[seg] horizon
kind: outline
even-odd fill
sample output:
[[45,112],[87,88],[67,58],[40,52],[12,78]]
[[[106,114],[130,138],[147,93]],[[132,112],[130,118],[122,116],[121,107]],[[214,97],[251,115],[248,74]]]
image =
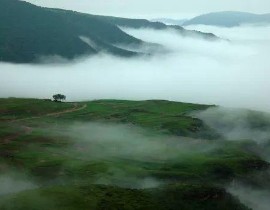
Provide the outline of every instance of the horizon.
[[[202,5],[194,8],[203,8],[201,9],[193,9],[194,2],[199,3],[194,0],[185,3],[180,5],[174,0],[167,0],[171,3],[160,3],[151,4],[152,0],[151,0],[146,3],[144,3],[132,0],[128,0],[124,2],[119,3],[119,0],[107,1],[102,0],[102,1],[95,0],[90,3],[83,0],[78,0],[75,2],[68,0],[63,1],[63,0],[54,1],[50,0],[24,0],[27,2],[40,6],[51,8],[57,8],[75,11],[89,14],[109,16],[123,17],[152,19],[159,18],[182,19],[188,19],[193,18],[197,16],[210,13],[221,12],[244,12],[256,14],[266,14],[270,13],[269,9],[270,7],[270,2],[265,0],[260,0],[255,2],[251,1],[245,2],[245,6],[243,10],[243,4],[234,3],[233,4],[231,0],[226,2],[219,1],[214,3],[208,0],[204,0],[198,4]],[[172,6],[171,4],[175,5],[177,6]],[[267,3],[269,7],[266,6]]]

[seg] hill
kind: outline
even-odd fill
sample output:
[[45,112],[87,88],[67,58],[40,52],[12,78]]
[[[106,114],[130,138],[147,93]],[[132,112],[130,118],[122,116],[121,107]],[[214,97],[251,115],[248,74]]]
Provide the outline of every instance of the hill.
[[153,21],[160,22],[170,25],[180,25],[180,26],[189,19],[179,19],[163,18],[157,18],[155,19],[150,20]]
[[[23,63],[39,62],[41,57],[52,56],[60,56],[66,59],[72,59],[83,56],[96,54],[102,52],[106,52],[115,55],[128,57],[141,54],[136,49],[143,45],[148,45],[154,49],[159,46],[154,44],[146,43],[136,38],[129,35],[118,27],[131,27],[135,28],[148,27],[155,29],[165,29],[172,28],[180,32],[181,35],[200,35],[201,37],[213,39],[216,38],[213,34],[206,34],[192,31],[188,31],[179,26],[167,26],[163,23],[153,22],[146,20],[121,18],[101,16],[86,14],[58,9],[52,9],[39,7],[29,3],[17,0],[0,0],[0,61]],[[124,49],[118,46],[125,46],[128,45],[133,46],[134,50],[130,50]],[[141,52],[144,54],[149,54],[149,52]]]
[[187,30],[180,26],[175,24],[176,25],[168,25],[164,23],[158,21],[154,22],[144,19],[133,19],[116,17],[104,16],[96,16],[102,20],[109,22],[118,26],[121,27],[131,28],[140,29],[148,28],[158,30],[174,30],[180,34],[178,35],[185,36],[198,37],[203,38],[209,40],[218,40],[219,38],[213,34],[211,33],[206,33],[194,30]]
[[[264,170],[270,167],[255,151],[260,151],[260,146],[250,141],[225,141],[220,135],[191,113],[216,108],[213,106],[157,100],[140,101],[102,100],[71,103],[59,103],[48,100],[7,98],[9,99],[0,99],[0,173],[0,209],[6,210],[21,209],[51,209],[95,209],[99,210],[116,209],[131,210],[135,209],[184,210],[198,209],[207,210],[226,209],[249,210],[238,199],[226,191],[227,184],[234,180],[240,179],[257,186],[269,186],[270,181],[267,177],[259,182],[253,177],[254,173],[259,172],[260,177],[264,176]],[[270,121],[259,114],[255,119],[252,114],[250,126],[259,127],[268,130],[270,126]],[[222,117],[227,120],[227,116]]]
[[115,43],[141,45],[143,42],[121,31],[117,26],[103,21],[93,16],[87,16],[73,12],[57,12],[44,8],[38,7],[29,3],[16,0],[0,0],[0,57],[1,61],[14,62],[33,62],[41,56],[49,56],[58,55],[68,59],[72,59],[82,55],[95,54],[101,51],[106,51],[115,55],[128,56],[136,55],[136,53],[115,47]]
[[219,12],[206,14],[198,16],[183,23],[183,26],[192,25],[196,25],[200,24],[205,25],[209,25],[227,27],[232,27],[239,26],[243,24],[253,24],[270,23],[270,14],[255,14],[243,12],[226,11],[228,12]]

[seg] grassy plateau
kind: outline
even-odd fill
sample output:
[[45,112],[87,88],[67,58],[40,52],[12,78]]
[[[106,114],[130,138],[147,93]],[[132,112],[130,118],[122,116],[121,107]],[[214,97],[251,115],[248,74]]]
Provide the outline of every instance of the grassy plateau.
[[[227,187],[236,179],[248,182],[254,174],[269,169],[269,164],[258,153],[259,145],[252,140],[230,141],[226,140],[222,134],[197,117],[194,113],[201,112],[215,106],[155,100],[143,101],[103,100],[70,103],[53,102],[49,100],[8,98],[0,100],[0,174],[0,210],[22,210],[26,209],[41,210],[45,209],[68,210],[88,209],[92,210],[152,210],[249,210],[239,199],[228,192]],[[263,125],[270,127],[267,120]],[[256,120],[256,125],[260,125],[260,120]]]

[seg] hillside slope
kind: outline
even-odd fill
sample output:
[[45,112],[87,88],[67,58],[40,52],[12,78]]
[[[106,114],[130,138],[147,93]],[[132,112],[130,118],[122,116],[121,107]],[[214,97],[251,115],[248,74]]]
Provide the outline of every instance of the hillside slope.
[[[270,186],[270,180],[264,170],[269,168],[269,163],[265,162],[255,151],[260,151],[260,145],[249,141],[226,141],[219,138],[215,131],[204,125],[203,121],[189,115],[193,112],[207,110],[214,106],[156,100],[141,101],[103,100],[69,103],[59,103],[48,100],[7,98],[9,99],[0,99],[0,206],[1,210],[33,209],[40,210],[45,208],[58,210],[75,209],[111,210],[115,209],[128,210],[141,209],[146,210],[176,210],[180,209],[187,210],[195,209],[206,210],[249,210],[235,197],[226,191],[227,183],[239,179],[254,184],[261,184],[265,187]],[[250,126],[263,129],[270,130],[270,121],[258,115],[255,120],[252,114]],[[257,181],[253,176],[255,172],[260,172],[260,177],[266,177]],[[212,134],[217,137],[209,141],[205,133]]]
[[138,29],[148,28],[158,30],[174,30],[180,34],[178,35],[187,36],[196,36],[202,38],[204,38],[210,40],[216,40],[219,38],[218,37],[211,33],[206,33],[194,30],[187,30],[182,27],[178,25],[167,25],[161,22],[154,22],[144,19],[134,19],[117,17],[105,16],[95,16],[102,20],[109,22],[116,25],[120,27],[124,27]]
[[122,31],[116,26],[94,17],[81,15],[73,12],[57,12],[44,8],[38,7],[29,3],[23,2],[16,0],[0,0],[0,60],[10,62],[34,62],[41,56],[49,56],[58,55],[68,59],[72,59],[78,56],[97,53],[100,51],[106,51],[115,55],[128,56],[135,55],[136,53],[115,47],[114,44],[118,43],[125,44],[142,44],[142,41],[130,36]]
[[180,25],[180,26],[185,22],[189,20],[187,19],[179,19],[163,18],[155,18],[157,19],[152,19],[152,21],[155,21],[164,23],[170,25]]
[[[197,36],[212,40],[218,39],[214,34],[186,30],[180,26],[175,25],[169,26],[159,22],[152,22],[142,19],[133,19],[93,15],[59,9],[43,8],[23,1],[15,0],[0,0],[0,61],[22,63],[40,62],[45,57],[59,56],[68,59],[73,59],[82,56],[92,55],[102,52],[110,53],[114,55],[129,57],[130,56],[145,54],[150,54],[161,47],[153,43],[146,43],[122,31],[119,27],[144,28],[150,28],[158,30],[171,29],[176,30],[180,35],[187,36]],[[148,45],[149,51],[137,52],[142,45]],[[128,45],[128,49],[121,48]]]
[[201,15],[187,21],[183,24],[183,26],[192,25],[196,25],[200,24],[207,25],[221,26],[226,27],[232,27],[239,26],[242,24],[255,24],[266,23],[270,23],[270,14],[263,14],[261,15],[243,12],[239,12],[230,11],[226,12],[220,12],[212,13]]

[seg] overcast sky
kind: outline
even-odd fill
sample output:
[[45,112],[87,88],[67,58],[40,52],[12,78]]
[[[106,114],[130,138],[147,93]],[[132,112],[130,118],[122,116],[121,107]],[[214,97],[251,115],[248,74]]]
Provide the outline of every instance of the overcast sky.
[[204,13],[216,11],[226,11],[230,10],[243,11],[258,13],[266,13],[270,12],[270,0],[26,0],[29,2],[44,6],[51,7],[55,7],[69,9],[88,13],[99,14],[122,16],[143,17],[166,17],[181,18],[187,16],[189,17]]

